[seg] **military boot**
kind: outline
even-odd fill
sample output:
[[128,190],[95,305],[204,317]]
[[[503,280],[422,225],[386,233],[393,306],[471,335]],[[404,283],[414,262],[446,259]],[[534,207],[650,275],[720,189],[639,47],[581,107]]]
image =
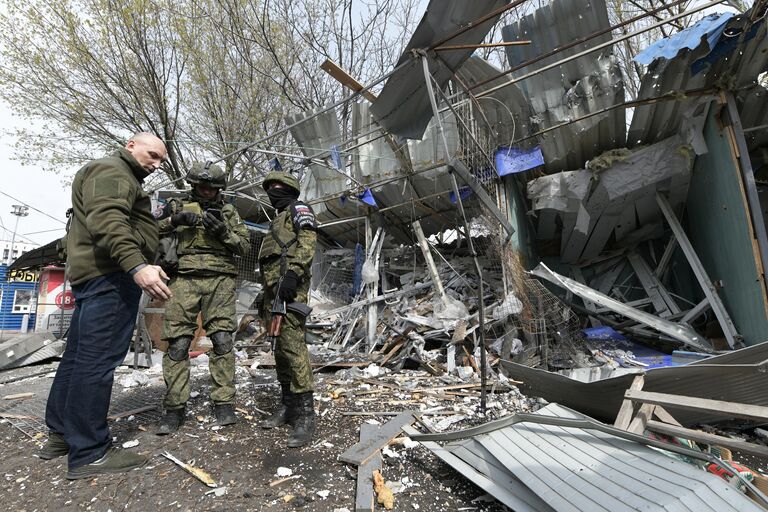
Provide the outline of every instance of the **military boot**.
[[282,389],[281,402],[276,411],[271,415],[263,420],[260,424],[261,427],[267,429],[275,428],[287,424],[293,424],[297,412],[296,407],[296,399],[297,395],[291,392],[288,386],[283,386]]
[[237,418],[235,414],[234,408],[232,404],[214,404],[214,411],[216,419],[216,425],[222,426],[231,425],[237,423]]
[[310,441],[315,429],[315,416],[313,396],[313,392],[308,392],[295,395],[297,399],[297,408],[298,414],[293,424],[294,428],[293,432],[286,446],[293,448],[300,447],[307,445]]
[[167,410],[160,421],[158,429],[156,432],[157,435],[167,435],[176,432],[184,422],[185,416],[185,408]]
[[62,456],[66,456],[69,451],[69,445],[62,435],[51,431],[46,442],[39,452],[38,457],[43,460],[50,460]]

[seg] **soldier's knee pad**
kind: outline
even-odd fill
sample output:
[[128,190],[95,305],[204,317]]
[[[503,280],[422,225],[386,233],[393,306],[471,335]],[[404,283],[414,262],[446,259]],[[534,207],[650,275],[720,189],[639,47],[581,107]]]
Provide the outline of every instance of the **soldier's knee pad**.
[[193,338],[189,336],[181,336],[170,340],[167,353],[170,359],[174,361],[182,361],[189,358],[189,349]]
[[234,340],[232,334],[227,332],[219,331],[211,335],[211,339],[213,344],[213,350],[215,354],[220,356],[229,353],[233,348],[234,344]]

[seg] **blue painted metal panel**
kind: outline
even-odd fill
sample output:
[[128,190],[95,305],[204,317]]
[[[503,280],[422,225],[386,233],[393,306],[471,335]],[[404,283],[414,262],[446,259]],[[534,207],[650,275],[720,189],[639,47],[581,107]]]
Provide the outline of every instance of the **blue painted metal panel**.
[[[24,314],[20,313],[13,313],[13,304],[16,290],[30,290],[36,299],[36,289],[37,283],[11,282],[7,282],[8,269],[7,265],[0,265],[0,331],[17,331],[21,328]],[[30,331],[34,330],[35,322],[34,307],[30,313],[28,328]]]
[[496,170],[499,176],[523,172],[544,165],[544,158],[540,146],[537,146],[527,150],[513,147],[502,147],[497,150],[494,156],[496,166]]
[[735,15],[732,13],[716,13],[704,17],[692,26],[669,37],[657,41],[639,53],[633,60],[646,66],[658,58],[672,59],[676,57],[679,51],[685,49],[695,49],[701,44],[702,38],[706,38],[709,48],[714,48],[723,32],[729,19]]

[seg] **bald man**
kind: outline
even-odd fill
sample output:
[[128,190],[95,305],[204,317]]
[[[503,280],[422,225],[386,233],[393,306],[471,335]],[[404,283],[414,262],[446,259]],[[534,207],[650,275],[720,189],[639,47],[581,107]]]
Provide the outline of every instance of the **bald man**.
[[45,460],[68,455],[68,479],[87,478],[102,474],[128,471],[146,464],[146,457],[114,447],[107,420],[115,368],[123,361],[129,348],[142,290],[154,298],[167,299],[172,295],[165,282],[168,278],[160,267],[152,264],[158,243],[158,228],[151,211],[150,196],[141,188],[145,178],[160,167],[166,156],[166,145],[156,136],[144,132],[133,135],[125,146],[107,157],[89,162],[77,172],[72,187],[72,220],[66,236],[67,274],[76,300],[65,351],[60,362],[47,402],[46,421],[50,431],[48,440],[38,456]]

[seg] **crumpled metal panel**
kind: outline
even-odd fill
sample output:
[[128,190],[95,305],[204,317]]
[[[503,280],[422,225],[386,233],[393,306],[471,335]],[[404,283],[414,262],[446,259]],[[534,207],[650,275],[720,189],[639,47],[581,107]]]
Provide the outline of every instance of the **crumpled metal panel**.
[[[530,132],[531,110],[526,96],[516,84],[510,84],[486,96],[477,98],[477,102],[493,131],[497,133],[499,142],[513,141]],[[465,62],[456,74],[456,78],[469,88],[478,83],[483,82],[499,74],[500,70],[481,58],[473,56]],[[471,91],[476,97],[485,91],[502,85],[510,81],[510,77],[500,77]],[[532,139],[521,143],[519,147],[528,148],[536,144]]]
[[[623,77],[616,58],[608,48],[598,53],[589,54],[533,76],[518,84],[531,103],[533,131],[541,130],[606,108],[624,101]],[[515,66],[562,45],[610,27],[604,0],[556,0],[503,29],[504,41],[531,40],[531,45],[507,47],[507,55],[510,66]],[[541,136],[540,141],[545,158],[547,173],[583,167],[585,161],[609,149],[623,146],[625,141],[625,113],[623,109],[615,109],[565,126]],[[513,76],[520,76],[609,40],[612,36],[608,33],[556,54],[515,72]]]
[[[682,49],[673,60],[658,58],[650,64],[642,80],[638,99],[654,98],[670,93],[678,94],[683,91],[724,86],[735,92],[744,128],[768,124],[768,107],[765,89],[756,85],[758,74],[768,70],[768,43],[765,20],[761,20],[754,25],[745,29],[744,40],[739,44],[742,35],[731,37],[721,37],[712,49],[706,41],[692,50]],[[652,143],[678,132],[685,114],[698,99],[694,98],[685,99],[681,97],[671,101],[662,101],[636,107],[627,138],[627,146]],[[768,142],[766,130],[746,134],[750,150]],[[727,22],[725,30],[729,32],[743,24],[743,18],[733,17]]]
[[[412,57],[412,50],[428,48],[453,33],[461,27],[507,4],[510,0],[474,0],[470,2],[459,0],[432,0],[428,6],[425,14],[396,65],[408,63],[390,77],[373,105],[371,110],[382,125],[390,132],[404,138],[421,139],[429,121],[433,116],[420,60]],[[468,57],[473,53],[473,49],[438,52],[440,59],[436,59],[433,52],[427,56],[430,70],[439,88],[443,88]],[[445,45],[477,44],[481,42],[499,17],[495,17],[449,40]]]
[[[519,415],[489,423],[466,431],[440,435],[412,436],[473,481],[479,476],[489,479],[497,485],[484,485],[483,489],[500,499],[508,497],[502,492],[523,488],[526,492],[515,494],[526,501],[522,504],[503,502],[517,510],[598,511],[625,512],[641,510],[675,511],[684,510],[709,511],[759,511],[760,507],[722,479],[691,464],[685,464],[652,447],[635,441],[628,433],[610,428],[582,428],[581,425],[595,425],[589,419],[558,404],[551,404],[530,415]],[[437,443],[448,441],[443,447]]]
[[725,13],[713,13],[699,20],[692,26],[671,36],[655,42],[636,55],[633,60],[643,65],[647,65],[657,58],[671,59],[677,56],[678,52],[683,49],[696,49],[702,42],[702,38],[706,38],[707,44],[710,48],[714,47],[722,34],[727,22],[735,14],[727,12]]
[[[760,344],[681,366],[651,369],[645,372],[644,391],[675,394],[685,396],[727,401],[768,407],[768,394],[764,392],[768,384],[768,341]],[[548,371],[533,368],[508,361],[500,363],[510,377],[524,382],[519,386],[525,394],[540,397],[570,407],[599,420],[611,423],[615,420],[622,403],[624,394],[634,378],[633,373],[587,383]],[[685,426],[720,420],[722,417],[695,411],[673,410],[672,415]]]

